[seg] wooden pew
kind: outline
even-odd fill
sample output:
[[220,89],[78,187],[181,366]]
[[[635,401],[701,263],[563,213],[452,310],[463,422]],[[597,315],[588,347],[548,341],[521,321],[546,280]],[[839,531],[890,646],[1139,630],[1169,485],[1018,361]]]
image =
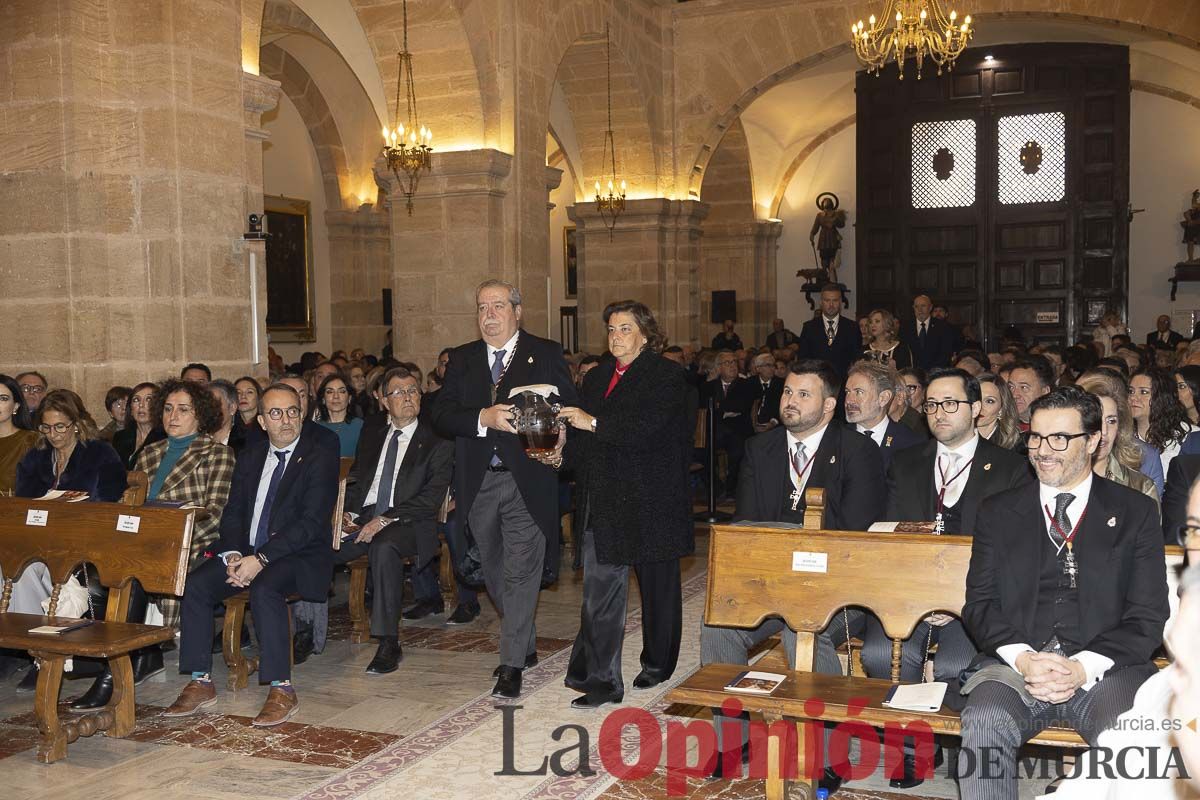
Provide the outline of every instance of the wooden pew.
[[[73,503],[0,497],[0,568],[5,576],[0,605],[0,647],[29,651],[36,658],[39,669],[34,708],[40,735],[36,759],[48,764],[66,757],[68,743],[103,730],[110,737],[123,738],[133,732],[135,713],[131,651],[172,639],[171,628],[123,622],[128,612],[132,578],[137,578],[146,592],[179,595],[184,590],[195,511],[169,508],[133,508],[117,503]],[[76,655],[108,659],[115,683],[112,699],[104,709],[63,722],[59,720],[57,707],[65,660]],[[104,619],[82,629],[59,635],[29,634],[31,627],[71,622],[54,616],[61,587],[80,563],[92,564],[102,585],[110,588]],[[8,612],[14,580],[32,562],[44,562],[54,583],[48,616]],[[42,525],[33,521],[44,514]]]
[[[823,721],[840,722],[850,719],[851,699],[867,698],[867,706],[852,718],[880,728],[887,723],[927,722],[935,734],[959,735],[959,714],[944,706],[938,712],[924,713],[886,709],[880,704],[894,682],[899,682],[901,645],[923,618],[936,611],[961,614],[972,541],[971,537],[767,528],[715,525],[711,531],[705,623],[712,625],[752,629],[769,617],[781,617],[797,634],[797,651],[787,679],[771,696],[725,693],[724,686],[746,666],[717,664],[705,665],[666,696],[672,702],[717,707],[728,698],[737,698],[746,710],[761,713],[767,723],[795,718],[799,765],[804,765],[806,700],[818,698],[824,701]],[[865,607],[875,613],[892,642],[891,680],[813,673],[815,637],[843,606]],[[779,772],[778,740],[771,740],[766,797],[781,800],[786,796],[786,786]],[[1087,745],[1072,729],[1048,729],[1030,741],[1035,744],[1081,748]],[[1168,565],[1183,563],[1182,548],[1167,547]],[[797,553],[813,554],[804,568],[792,567]],[[807,490],[805,499],[814,498],[815,489]]]

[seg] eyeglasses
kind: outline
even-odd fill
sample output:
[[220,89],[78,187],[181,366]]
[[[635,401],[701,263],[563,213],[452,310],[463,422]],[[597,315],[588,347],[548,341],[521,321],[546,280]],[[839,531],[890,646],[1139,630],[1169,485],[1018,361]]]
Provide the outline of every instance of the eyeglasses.
[[1044,436],[1033,432],[1026,432],[1022,435],[1029,451],[1035,451],[1039,449],[1043,441],[1047,443],[1051,450],[1059,452],[1065,451],[1073,439],[1091,435],[1085,432],[1073,434],[1055,433]]
[[73,427],[73,423],[57,423],[52,425],[43,423],[38,425],[38,429],[41,433],[46,434],[50,433],[52,430],[56,433],[65,433]]
[[415,398],[421,394],[420,388],[415,386],[407,389],[398,389],[385,393],[384,397],[396,397],[403,396]]
[[932,415],[940,408],[944,410],[947,414],[953,414],[957,412],[960,404],[968,404],[966,400],[949,399],[941,401],[928,400],[922,404],[921,409],[927,415]]
[[24,394],[44,394],[46,390],[46,387],[30,384],[22,384],[21,389]]
[[292,406],[285,409],[277,408],[273,408],[266,410],[266,416],[275,421],[281,420],[286,413],[287,419],[298,419],[301,415],[300,407]]

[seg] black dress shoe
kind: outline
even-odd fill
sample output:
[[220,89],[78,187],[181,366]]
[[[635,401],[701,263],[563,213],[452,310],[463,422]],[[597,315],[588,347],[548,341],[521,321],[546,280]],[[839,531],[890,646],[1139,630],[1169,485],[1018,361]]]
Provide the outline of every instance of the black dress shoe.
[[157,646],[152,646],[135,652],[133,659],[133,677],[135,686],[140,685],[153,676],[165,671],[163,656],[163,651]]
[[[903,758],[903,777],[889,780],[889,786],[893,788],[908,789],[921,785],[925,778],[916,776],[916,769],[915,754],[906,753]],[[935,750],[933,762],[934,767],[940,767],[944,762],[943,750],[939,747]]]
[[295,632],[293,643],[293,665],[299,665],[305,662],[314,651],[313,633],[311,630],[303,629]]
[[396,637],[386,637],[381,640],[376,653],[366,670],[367,674],[378,675],[388,674],[397,670],[399,663],[402,659],[402,647]]
[[429,616],[444,613],[444,604],[439,600],[422,600],[402,613],[402,617],[406,620],[419,620]]
[[[523,667],[524,668],[529,668],[537,665],[538,661],[538,657],[536,651],[527,654]],[[502,665],[496,667],[493,672],[493,677],[499,677]]]
[[522,671],[517,668],[502,665],[499,669],[499,675],[491,696],[499,698],[515,699],[520,696],[521,689]]
[[26,673],[16,687],[16,693],[30,693],[35,692],[38,675],[38,669],[35,665],[31,665]]
[[69,705],[70,711],[89,711],[102,708],[110,702],[113,691],[113,678],[111,672],[106,670],[104,674],[97,678],[87,692]]
[[[709,777],[710,780],[722,780],[726,779],[724,768],[726,753],[718,753],[715,766]],[[749,742],[741,744],[740,761],[743,766],[748,765],[750,760],[750,753]],[[747,770],[742,770],[739,775],[741,777],[747,777]]]
[[660,684],[662,680],[651,675],[643,669],[635,678],[632,685],[636,689],[646,689],[651,688]]
[[841,786],[844,779],[831,766],[826,766],[821,777],[818,781],[818,788],[826,790],[831,797]]
[[481,607],[477,602],[470,604],[459,604],[451,615],[447,618],[446,623],[449,625],[455,625],[468,624],[478,617],[481,611]]
[[570,705],[573,709],[590,710],[597,709],[608,703],[612,703],[616,704],[621,702],[623,698],[623,692],[616,693],[592,693],[584,694],[572,700]]

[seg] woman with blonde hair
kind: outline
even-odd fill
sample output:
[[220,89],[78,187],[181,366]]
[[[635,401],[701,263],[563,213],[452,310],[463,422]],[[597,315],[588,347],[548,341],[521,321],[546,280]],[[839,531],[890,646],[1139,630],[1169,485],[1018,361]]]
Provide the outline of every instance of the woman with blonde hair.
[[1007,449],[1018,450],[1021,440],[1015,403],[1005,381],[992,372],[984,372],[977,376],[982,391],[982,411],[976,422],[978,433],[992,443]]
[[898,336],[899,325],[894,315],[889,311],[882,309],[875,309],[866,317],[868,330],[867,345],[862,354],[862,360],[874,361],[898,370],[913,367],[912,353],[907,345],[900,342]]
[[1093,469],[1096,474],[1141,492],[1154,499],[1157,505],[1159,499],[1157,490],[1153,481],[1139,470],[1142,460],[1142,451],[1134,437],[1133,420],[1130,411],[1127,386],[1121,377],[1108,370],[1092,370],[1081,375],[1076,383],[1078,387],[1098,397],[1102,407],[1101,441],[1093,456]]

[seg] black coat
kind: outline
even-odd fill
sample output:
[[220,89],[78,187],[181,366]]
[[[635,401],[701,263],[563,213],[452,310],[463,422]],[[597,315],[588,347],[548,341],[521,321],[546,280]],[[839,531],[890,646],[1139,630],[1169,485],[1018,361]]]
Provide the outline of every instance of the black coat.
[[[271,562],[287,560],[295,570],[298,591],[307,601],[321,602],[327,601],[333,561],[332,536],[332,516],[338,492],[339,462],[338,451],[316,441],[310,426],[305,425],[279,484],[270,511],[267,541],[257,549]],[[262,475],[271,442],[265,439],[245,448],[237,460],[228,501],[221,519],[220,540],[213,551],[219,553],[233,551],[249,556],[253,551],[251,527],[260,480],[268,480],[269,476]]]
[[861,357],[863,347],[861,332],[858,323],[854,320],[844,316],[840,316],[832,346],[828,344],[827,332],[823,316],[819,315],[814,319],[805,322],[800,333],[798,357],[802,359],[817,359],[829,362],[840,377],[844,379],[850,366]]
[[1168,332],[1168,342],[1164,345],[1159,338],[1159,332],[1156,330],[1146,335],[1146,345],[1159,349],[1166,349],[1174,351],[1179,343],[1184,342],[1184,337],[1179,333],[1173,330]]
[[[921,444],[930,438],[927,433],[923,435],[909,427],[893,420],[889,416],[887,426],[884,433],[883,440],[879,447],[885,473],[889,470],[894,454]],[[866,439],[866,434],[859,432]],[[854,427],[850,429],[857,431]]]
[[902,322],[899,339],[908,347],[911,352],[914,365],[926,371],[938,367],[949,367],[953,355],[959,347],[959,333],[944,320],[930,317],[926,335],[926,346],[921,348],[915,319]]
[[140,447],[136,445],[136,424],[116,432],[113,437],[112,446],[117,453],[126,470],[133,470],[141,451],[148,445],[167,438],[165,431],[159,426],[153,427]]
[[1178,545],[1183,543],[1181,529],[1186,524],[1188,496],[1192,485],[1200,474],[1200,455],[1189,455],[1181,454],[1173,457],[1168,469],[1161,506],[1163,538],[1166,545]]
[[463,520],[469,519],[470,510],[494,451],[511,472],[529,512],[547,540],[543,584],[556,579],[559,563],[559,521],[557,473],[548,466],[527,458],[517,435],[488,428],[484,437],[476,435],[479,413],[495,403],[513,402],[508,397],[509,388],[533,384],[550,384],[556,386],[559,400],[565,407],[577,405],[577,394],[559,344],[521,330],[509,367],[496,390],[493,401],[491,374],[485,342],[481,339],[457,347],[452,353],[443,385],[432,408],[432,419],[436,430],[442,436],[455,439],[455,492],[457,512]]
[[[831,530],[864,530],[882,518],[884,509],[884,471],[879,448],[868,438],[831,421],[822,437],[805,487],[826,488],[824,527]],[[786,428],[776,427],[747,441],[739,476],[735,520],[766,522],[779,521],[793,488],[789,471],[788,438]],[[796,509],[801,511],[806,507],[802,499]]]
[[[935,480],[937,441],[931,439],[922,446],[908,448],[894,454],[888,474],[888,498],[886,519],[890,521],[927,521],[935,519],[937,495]],[[966,484],[960,496],[962,529],[947,533],[970,535],[975,531],[977,513],[983,500],[999,492],[1025,485],[1034,479],[1028,460],[981,437],[978,443]]]
[[[740,436],[747,437],[753,434],[751,415],[751,406],[758,393],[751,379],[737,377],[730,384],[728,390],[723,390],[721,379],[717,378],[706,382],[701,389],[699,398],[701,406],[707,408],[710,398],[713,403],[715,425],[723,427]],[[726,418],[727,413],[735,415]]]
[[[1078,563],[1078,594],[1082,648],[1112,659],[1116,668],[1148,664],[1161,643],[1169,612],[1164,551],[1156,504],[1148,496],[1094,475],[1087,510],[1074,546]],[[966,586],[966,599],[961,618],[981,651],[995,656],[998,646],[1024,643],[1036,648],[1035,620],[1042,560],[1046,555],[1046,524],[1037,481],[995,495],[985,500],[979,510]]]
[[[395,520],[389,528],[410,529],[416,541],[419,565],[425,565],[439,553],[436,523],[436,517],[444,501],[453,473],[453,443],[437,436],[429,423],[418,421],[397,473],[390,507],[380,515]],[[344,505],[344,510],[358,514],[363,506],[388,441],[390,427],[374,425],[363,429],[358,442],[354,463],[350,471]]]
[[[78,443],[71,454],[57,488],[61,490],[87,491],[90,501],[118,502],[127,487],[126,470],[112,446],[100,439],[84,443]],[[17,465],[14,494],[18,497],[37,498],[49,491],[54,484],[53,447],[30,449]]]
[[784,383],[784,378],[772,377],[765,391],[761,380],[757,375],[748,379],[755,400],[759,401],[757,413],[753,421],[763,426],[773,419],[779,423],[781,399]]
[[564,451],[564,465],[575,471],[581,523],[575,530],[593,529],[597,559],[605,564],[634,564],[672,560],[694,552],[694,529],[688,480],[692,436],[688,416],[686,383],[683,368],[651,351],[644,351],[632,363],[607,398],[603,397],[617,366],[615,359],[607,359],[586,374],[581,389],[580,407],[598,420],[595,433],[574,431]]

